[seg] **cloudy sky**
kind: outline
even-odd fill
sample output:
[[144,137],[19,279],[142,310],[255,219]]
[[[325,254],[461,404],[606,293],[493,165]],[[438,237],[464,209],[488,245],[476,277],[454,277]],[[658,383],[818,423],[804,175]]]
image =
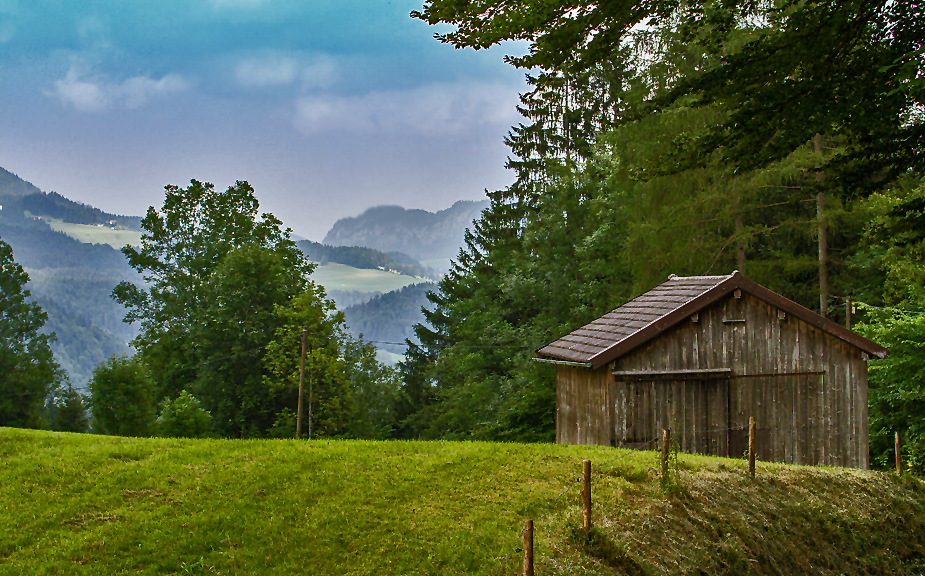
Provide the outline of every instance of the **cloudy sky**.
[[114,213],[142,214],[148,205],[161,205],[164,184],[186,185],[192,177],[225,188],[236,180],[248,180],[256,189],[263,209],[278,215],[300,235],[320,240],[335,220],[383,203],[437,211],[460,199],[483,199],[483,190],[504,187],[513,177],[503,166],[508,152],[502,141],[509,127],[520,120],[514,107],[525,86],[523,74],[502,62],[505,53],[520,53],[522,46],[509,45],[488,51],[456,50],[433,39],[435,29],[408,16],[423,0],[0,0],[0,165],[42,188]]

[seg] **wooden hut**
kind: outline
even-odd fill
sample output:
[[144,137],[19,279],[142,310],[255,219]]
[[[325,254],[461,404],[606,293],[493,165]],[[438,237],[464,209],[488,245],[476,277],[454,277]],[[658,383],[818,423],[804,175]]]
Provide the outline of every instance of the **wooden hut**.
[[652,447],[663,429],[669,429],[683,452],[738,457],[746,451],[749,416],[757,419],[757,456],[766,461],[868,468],[867,359],[871,356],[884,358],[887,349],[751,281],[737,272],[727,276],[670,277],[667,281],[609,313],[537,351],[537,360],[556,364],[556,435],[558,443],[607,445],[639,448]]

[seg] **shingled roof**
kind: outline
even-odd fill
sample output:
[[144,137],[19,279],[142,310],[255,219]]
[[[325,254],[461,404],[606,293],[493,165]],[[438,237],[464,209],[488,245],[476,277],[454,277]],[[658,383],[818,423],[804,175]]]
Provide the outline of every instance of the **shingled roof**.
[[887,352],[885,348],[746,278],[737,271],[729,275],[680,277],[673,275],[665,282],[605,315],[544,347],[537,352],[537,360],[549,359],[577,363],[593,369],[599,368],[654,338],[664,331],[736,289],[740,289],[847,342],[872,355],[883,358]]

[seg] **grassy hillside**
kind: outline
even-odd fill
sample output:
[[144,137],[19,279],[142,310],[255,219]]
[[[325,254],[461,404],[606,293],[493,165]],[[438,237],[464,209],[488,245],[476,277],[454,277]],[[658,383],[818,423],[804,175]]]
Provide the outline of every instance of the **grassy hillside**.
[[379,270],[359,269],[337,263],[329,263],[318,267],[311,275],[311,279],[325,287],[328,292],[333,291],[380,292],[384,293],[399,289],[410,284],[420,282],[420,279],[409,276],[392,273]]
[[[681,455],[672,490],[663,493],[654,474],[655,454],[598,447],[438,442],[260,441],[133,439],[0,429],[0,567],[4,574],[519,574],[519,531],[524,517],[536,518],[537,574],[919,574],[925,554],[923,487],[920,481],[873,472],[760,464],[757,481],[749,481],[739,461]],[[577,479],[582,458],[592,459],[595,530],[591,542],[580,535]]]
[[137,231],[121,229],[113,229],[106,226],[101,226],[70,223],[51,218],[45,218],[45,220],[53,230],[61,232],[83,243],[96,244],[107,244],[118,250],[127,244],[141,246],[141,232]]

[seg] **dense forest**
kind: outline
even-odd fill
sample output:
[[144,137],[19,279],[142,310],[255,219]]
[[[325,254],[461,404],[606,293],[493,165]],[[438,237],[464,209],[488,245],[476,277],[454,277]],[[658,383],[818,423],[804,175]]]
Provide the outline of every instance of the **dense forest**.
[[[922,237],[925,155],[925,101],[922,82],[925,15],[919,4],[841,2],[608,4],[528,1],[515,7],[499,0],[478,4],[433,0],[415,17],[451,27],[437,38],[458,47],[484,47],[506,40],[527,40],[531,50],[508,62],[527,71],[531,90],[522,95],[519,110],[527,121],[511,129],[509,164],[518,178],[511,187],[489,193],[490,205],[465,236],[465,247],[431,298],[433,304],[402,367],[406,397],[412,399],[400,430],[410,437],[551,441],[554,429],[553,370],[530,361],[536,349],[649,289],[670,275],[722,274],[738,269],[752,279],[836,321],[844,323],[846,297],[862,302],[860,331],[880,341],[920,333],[925,303],[925,244]],[[894,350],[891,363],[871,364],[871,451],[882,458],[888,450],[888,413],[908,416],[898,429],[921,445],[923,431],[911,416],[922,408],[907,399],[925,389],[920,355],[898,358]]]

